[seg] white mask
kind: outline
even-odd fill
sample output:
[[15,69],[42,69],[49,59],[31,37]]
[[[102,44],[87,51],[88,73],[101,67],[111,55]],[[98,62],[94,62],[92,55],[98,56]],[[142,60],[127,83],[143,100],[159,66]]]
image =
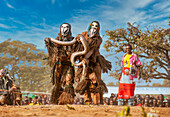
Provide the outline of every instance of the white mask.
[[91,26],[91,27],[89,34],[90,38],[91,37],[95,36],[98,32],[97,31],[99,27],[97,23],[95,22],[93,22]]
[[64,37],[68,36],[68,35],[70,31],[69,24],[62,24],[61,27],[60,31],[61,29],[61,36],[65,36]]

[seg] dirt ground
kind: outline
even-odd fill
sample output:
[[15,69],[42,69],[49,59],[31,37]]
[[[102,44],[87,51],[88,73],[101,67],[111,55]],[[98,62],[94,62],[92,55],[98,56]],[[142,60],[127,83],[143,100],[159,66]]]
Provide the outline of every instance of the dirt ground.
[[[74,110],[73,110],[69,108],[65,105],[43,105],[37,106],[39,105],[35,105],[31,106],[0,106],[0,117],[40,117],[80,117],[101,117],[105,116],[112,117],[118,117],[117,114],[118,113],[122,111],[125,107],[126,106],[106,106],[100,105],[102,106],[81,105],[69,105],[69,107],[76,109]],[[145,107],[146,114],[147,113],[152,112],[150,113],[155,113],[161,117],[169,117],[170,115],[170,108],[164,108],[156,107],[158,108]],[[132,115],[132,117],[142,117],[142,112],[141,107],[130,107],[130,112]]]

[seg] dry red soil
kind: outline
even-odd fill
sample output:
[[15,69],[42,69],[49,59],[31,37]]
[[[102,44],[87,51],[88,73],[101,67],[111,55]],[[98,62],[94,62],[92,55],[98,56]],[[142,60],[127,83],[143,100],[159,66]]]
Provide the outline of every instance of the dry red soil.
[[[68,105],[76,110],[67,109],[69,108],[65,105],[43,105],[37,106],[39,105],[34,105],[32,106],[0,106],[0,117],[102,117],[106,116],[111,117],[118,117],[117,114],[118,113],[122,111],[125,107],[125,106],[102,106],[76,105]],[[170,117],[170,108],[164,108],[156,107],[158,108],[145,107],[146,114],[147,113],[152,112],[153,114],[154,112],[161,117]],[[130,107],[130,112],[132,116],[133,117],[142,117],[142,112],[141,107]]]

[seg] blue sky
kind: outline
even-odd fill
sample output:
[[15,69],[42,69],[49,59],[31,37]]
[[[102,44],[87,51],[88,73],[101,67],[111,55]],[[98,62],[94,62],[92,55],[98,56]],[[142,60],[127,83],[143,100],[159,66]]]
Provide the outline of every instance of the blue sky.
[[[95,20],[99,21],[101,25],[101,29],[100,31],[101,35],[104,35],[106,30],[113,30],[117,28],[126,28],[128,22],[132,22],[130,23],[136,22],[136,24],[140,24],[140,27],[144,29],[147,26],[154,24],[164,28],[168,28],[168,17],[170,14],[170,0],[0,0],[0,43],[10,38],[13,40],[27,41],[25,42],[36,44],[37,48],[45,50],[44,39],[46,37],[51,37],[55,38],[59,31],[59,27],[61,24],[66,22],[72,24],[72,31],[73,37],[80,33],[87,30],[87,28],[91,21]],[[108,38],[104,36],[103,41],[101,48],[102,55],[107,54],[103,49],[104,41]],[[114,57],[109,57],[108,59],[113,62]],[[103,77],[108,76],[104,74]]]

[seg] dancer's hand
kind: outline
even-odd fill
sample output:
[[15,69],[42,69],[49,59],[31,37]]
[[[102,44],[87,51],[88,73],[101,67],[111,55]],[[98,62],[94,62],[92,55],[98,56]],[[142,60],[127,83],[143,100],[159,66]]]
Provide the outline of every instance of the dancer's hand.
[[45,44],[49,44],[51,41],[52,40],[48,37],[46,38],[45,38],[44,42],[45,40]]
[[81,61],[85,64],[86,64],[86,60],[84,59]]
[[80,36],[77,36],[76,39],[80,44],[81,40],[80,42]]
[[137,78],[139,81],[141,79],[140,75],[138,75]]

